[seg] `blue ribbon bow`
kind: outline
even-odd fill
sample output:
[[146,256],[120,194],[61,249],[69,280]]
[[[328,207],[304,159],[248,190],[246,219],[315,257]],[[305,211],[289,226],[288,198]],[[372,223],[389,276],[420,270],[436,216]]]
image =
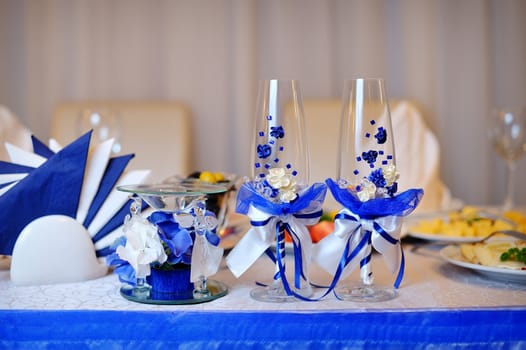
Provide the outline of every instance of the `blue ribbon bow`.
[[333,234],[325,238],[316,245],[314,252],[314,259],[317,263],[334,276],[331,287],[335,286],[339,278],[350,273],[355,267],[360,266],[361,276],[364,283],[372,280],[370,265],[372,246],[381,254],[393,273],[398,268],[398,272],[394,285],[397,289],[403,278],[405,263],[403,252],[399,239],[401,224],[400,218],[412,212],[417,206],[423,195],[423,189],[410,189],[394,197],[373,199],[362,203],[353,193],[346,188],[340,188],[337,183],[328,178],[326,182],[335,199],[345,207],[335,216],[335,230]]
[[[318,222],[322,214],[321,208],[326,194],[326,186],[322,183],[317,183],[300,192],[295,200],[290,202],[272,202],[258,192],[253,182],[247,182],[241,186],[238,193],[236,211],[247,216],[251,219],[251,228],[227,257],[227,264],[237,278],[242,274],[265,252],[277,265],[277,271],[273,278],[282,280],[284,288],[288,295],[298,296],[290,287],[285,274],[285,265],[283,260],[285,256],[285,230],[289,233],[292,239],[294,250],[295,271],[294,278],[294,287],[299,288],[301,280],[308,281],[307,263],[310,259],[312,244],[307,226]],[[269,249],[274,240],[276,241],[276,255]]]

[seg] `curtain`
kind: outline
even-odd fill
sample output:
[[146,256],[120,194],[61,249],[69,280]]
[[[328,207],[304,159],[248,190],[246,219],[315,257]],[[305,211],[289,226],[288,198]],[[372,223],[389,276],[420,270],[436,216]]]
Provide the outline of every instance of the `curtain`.
[[[40,139],[48,139],[50,119],[55,105],[64,100],[87,99],[173,99],[187,102],[193,113],[193,156],[196,169],[223,170],[248,175],[253,113],[259,79],[292,78],[300,80],[304,98],[340,97],[344,79],[359,77],[384,77],[390,97],[410,99],[419,105],[430,128],[437,134],[442,150],[442,177],[455,196],[467,203],[498,204],[503,198],[505,179],[504,162],[496,156],[486,136],[488,114],[492,107],[500,105],[526,105],[526,2],[521,0],[259,0],[0,0],[0,104],[9,106]],[[526,205],[526,187],[519,174],[526,170],[523,158],[519,164],[516,182],[517,202]]]

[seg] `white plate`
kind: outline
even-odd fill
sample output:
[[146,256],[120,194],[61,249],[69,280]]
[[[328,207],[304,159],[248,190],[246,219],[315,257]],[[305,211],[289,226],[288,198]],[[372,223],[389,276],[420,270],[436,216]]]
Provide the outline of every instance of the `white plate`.
[[462,255],[459,246],[449,245],[441,249],[440,253],[441,257],[450,263],[465,268],[470,269],[494,279],[510,282],[526,283],[526,270],[517,270],[502,268],[485,266],[468,262]]
[[406,234],[412,237],[434,242],[453,243],[461,243],[459,242],[466,243],[475,242],[479,241],[482,237],[472,237],[452,236],[437,234],[422,233],[414,232],[409,232]]

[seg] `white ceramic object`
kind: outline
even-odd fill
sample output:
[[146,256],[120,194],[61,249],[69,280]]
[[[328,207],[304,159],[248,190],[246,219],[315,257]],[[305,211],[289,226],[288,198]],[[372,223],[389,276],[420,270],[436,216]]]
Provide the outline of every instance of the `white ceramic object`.
[[70,217],[62,215],[50,215],[38,218],[27,225],[20,234],[13,249],[11,265],[11,280],[18,285],[52,284],[57,283],[78,282],[98,278],[104,276],[108,270],[107,266],[98,261],[90,235],[80,222]]

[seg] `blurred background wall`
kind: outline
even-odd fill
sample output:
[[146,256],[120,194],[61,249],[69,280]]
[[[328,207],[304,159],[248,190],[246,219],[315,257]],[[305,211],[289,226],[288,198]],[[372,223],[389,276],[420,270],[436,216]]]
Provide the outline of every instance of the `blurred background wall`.
[[[500,105],[526,105],[526,0],[192,0],[0,0],[0,103],[10,108],[41,139],[48,139],[51,114],[56,104],[64,100],[85,99],[175,99],[187,103],[193,112],[193,156],[196,169],[221,170],[247,174],[253,112],[259,79],[292,78],[300,80],[304,98],[340,97],[344,79],[360,77],[385,77],[389,97],[411,99],[419,105],[428,124],[438,136],[442,149],[442,176],[454,195],[468,203],[485,204],[501,203],[504,186],[504,162],[497,157],[486,137],[487,118],[492,107]],[[526,161],[522,158],[517,176],[517,202],[526,205],[526,186],[524,180]]]

